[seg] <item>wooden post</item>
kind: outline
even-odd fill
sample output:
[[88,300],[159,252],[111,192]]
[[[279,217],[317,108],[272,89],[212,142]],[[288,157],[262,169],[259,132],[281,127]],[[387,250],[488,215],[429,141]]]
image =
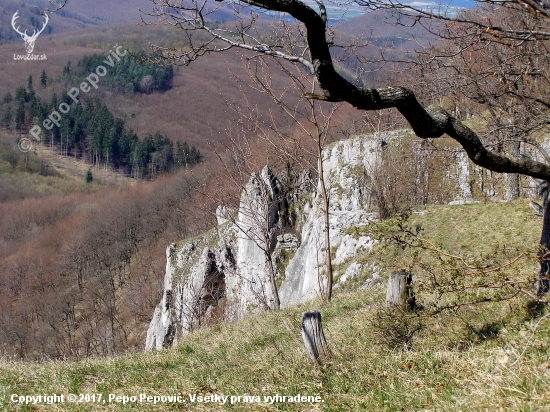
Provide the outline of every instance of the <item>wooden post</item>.
[[412,287],[412,274],[404,270],[399,270],[397,271],[391,272],[388,282],[386,298],[386,307],[397,306],[407,310],[413,310],[416,305],[415,299]]
[[322,328],[321,315],[319,311],[309,311],[303,313],[302,322],[302,336],[307,351],[312,360],[318,365],[320,360],[330,357],[330,352]]

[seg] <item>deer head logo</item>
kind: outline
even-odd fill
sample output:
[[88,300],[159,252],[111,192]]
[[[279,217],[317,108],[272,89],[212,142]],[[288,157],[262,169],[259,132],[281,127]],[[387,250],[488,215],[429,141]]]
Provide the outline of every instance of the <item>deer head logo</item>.
[[40,30],[35,30],[31,36],[27,35],[27,31],[21,32],[18,25],[16,28],[16,21],[19,17],[19,13],[17,10],[13,17],[11,23],[13,28],[23,39],[25,42],[26,51],[30,55],[33,51],[37,37],[42,33],[49,21],[49,16],[45,13],[45,20],[43,25]]

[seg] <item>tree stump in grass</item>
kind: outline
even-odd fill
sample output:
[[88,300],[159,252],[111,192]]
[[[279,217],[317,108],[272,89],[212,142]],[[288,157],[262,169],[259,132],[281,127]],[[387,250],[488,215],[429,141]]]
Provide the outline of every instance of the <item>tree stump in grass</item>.
[[404,270],[391,272],[388,282],[386,298],[386,307],[396,306],[408,311],[413,310],[416,305],[415,299],[412,287],[412,274]]
[[302,336],[307,351],[312,360],[317,364],[322,360],[330,357],[330,353],[323,331],[322,326],[321,315],[319,311],[309,311],[303,313],[302,320]]

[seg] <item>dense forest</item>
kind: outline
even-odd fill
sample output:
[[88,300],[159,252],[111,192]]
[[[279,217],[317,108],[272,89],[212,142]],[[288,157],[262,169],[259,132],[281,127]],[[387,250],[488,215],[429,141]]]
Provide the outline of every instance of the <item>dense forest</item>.
[[[115,117],[104,103],[97,98],[84,99],[74,104],[66,91],[60,96],[54,93],[49,101],[43,101],[37,95],[34,89],[32,77],[29,77],[27,87],[19,87],[13,96],[9,91],[3,98],[0,104],[0,123],[2,127],[20,135],[24,134],[34,125],[41,125],[48,116],[62,104],[73,105],[70,109],[52,129],[44,133],[43,143],[49,144],[53,148],[58,148],[63,155],[83,158],[92,164],[110,166],[134,177],[152,176],[184,166],[193,165],[201,162],[203,157],[196,148],[185,143],[178,142],[175,147],[173,141],[159,132],[147,136],[141,141],[131,129],[126,128],[123,120]],[[47,84],[47,76],[44,72],[40,84]]]
[[[161,65],[153,63],[154,56],[150,56],[143,51],[125,55],[110,68],[105,76],[102,80],[102,84],[110,86],[113,91],[130,95],[137,93],[149,93],[155,90],[162,91],[169,89],[174,73],[172,65]],[[93,54],[95,55],[86,56],[77,62],[76,67],[72,67],[70,62],[64,67],[62,78],[69,80],[73,79],[77,81],[94,71],[98,66],[106,64],[104,62],[108,56],[101,54]]]

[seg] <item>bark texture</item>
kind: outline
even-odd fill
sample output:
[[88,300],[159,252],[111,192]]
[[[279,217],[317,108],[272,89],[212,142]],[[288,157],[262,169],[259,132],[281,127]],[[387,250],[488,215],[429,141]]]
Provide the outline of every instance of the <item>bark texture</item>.
[[[507,173],[505,181],[506,187],[505,196],[505,200],[512,201],[520,197],[520,175],[516,173]],[[509,150],[509,155],[516,157],[520,155],[520,144],[519,140],[511,143]]]
[[540,243],[541,248],[540,253],[540,269],[536,287],[538,296],[541,296],[547,293],[550,289],[549,270],[550,272],[550,204],[549,199],[550,189],[549,184],[546,182],[539,187],[540,193],[543,198],[543,225]]

